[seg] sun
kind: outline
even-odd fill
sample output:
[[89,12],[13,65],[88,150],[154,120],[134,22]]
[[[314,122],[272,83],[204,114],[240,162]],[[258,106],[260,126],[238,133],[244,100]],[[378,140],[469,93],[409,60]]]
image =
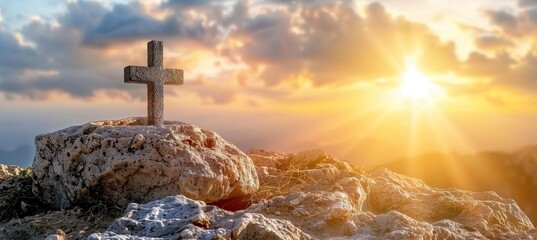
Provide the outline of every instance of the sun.
[[404,97],[414,100],[427,100],[432,99],[439,89],[439,87],[433,84],[429,78],[420,72],[415,63],[412,59],[407,59],[406,69],[402,77],[402,83],[400,87],[400,91]]

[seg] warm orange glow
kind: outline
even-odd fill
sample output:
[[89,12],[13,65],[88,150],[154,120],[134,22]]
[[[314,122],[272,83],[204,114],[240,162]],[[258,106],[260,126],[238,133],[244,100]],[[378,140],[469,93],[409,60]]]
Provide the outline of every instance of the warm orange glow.
[[416,66],[413,60],[410,57],[407,61],[406,71],[404,73],[402,77],[402,84],[400,90],[403,95],[404,96],[413,100],[425,100],[432,99],[433,96],[439,92],[439,87],[433,84],[428,77],[422,74]]

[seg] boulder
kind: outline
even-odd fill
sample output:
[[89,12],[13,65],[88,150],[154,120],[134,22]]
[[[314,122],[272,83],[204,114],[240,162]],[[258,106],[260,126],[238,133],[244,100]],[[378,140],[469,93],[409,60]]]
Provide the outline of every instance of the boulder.
[[208,203],[251,193],[257,190],[259,185],[257,174],[251,159],[239,149],[214,132],[180,122],[167,122],[162,126],[146,126],[144,118],[129,118],[115,121],[99,121],[71,127],[51,133],[37,136],[35,140],[36,144],[36,155],[32,166],[34,185],[34,192],[46,202],[58,208],[67,208],[73,205],[91,203],[97,201],[125,206],[130,202],[143,203],[173,195],[181,194],[193,199],[204,201]]
[[347,193],[338,191],[333,192],[319,191],[314,192],[293,192],[283,196],[277,196],[270,199],[261,201],[249,207],[246,211],[254,213],[260,213],[267,217],[277,219],[290,221],[293,225],[310,234],[319,238],[326,238],[351,235],[356,232],[356,226],[352,219],[357,213],[361,212],[362,206],[360,202],[356,202],[352,200]]

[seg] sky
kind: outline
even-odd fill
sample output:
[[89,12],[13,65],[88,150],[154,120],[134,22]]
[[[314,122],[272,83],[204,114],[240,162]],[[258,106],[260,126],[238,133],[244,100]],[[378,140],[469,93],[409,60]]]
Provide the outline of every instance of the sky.
[[[224,1],[220,0],[117,0],[113,1],[83,0],[0,0],[0,152],[8,152],[23,146],[33,146],[34,136],[93,121],[146,115],[146,88],[142,85],[123,83],[123,68],[127,65],[146,65],[146,43],[151,40],[164,41],[164,67],[184,69],[185,85],[165,87],[165,118],[189,123],[215,131],[244,150],[260,148],[284,152],[296,152],[308,149],[321,149],[337,157],[360,164],[371,164],[432,151],[467,153],[488,150],[506,151],[537,143],[537,67],[537,0],[490,0],[470,1],[448,0],[381,0],[377,1],[277,0]],[[17,159],[19,165],[28,165],[32,159]],[[1,158],[0,162],[14,161]]]

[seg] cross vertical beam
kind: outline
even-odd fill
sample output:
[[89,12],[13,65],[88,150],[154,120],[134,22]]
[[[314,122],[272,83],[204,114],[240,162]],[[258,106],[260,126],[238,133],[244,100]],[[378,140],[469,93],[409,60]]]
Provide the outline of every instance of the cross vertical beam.
[[124,72],[124,81],[127,83],[139,83],[147,85],[148,117],[147,121],[148,125],[164,125],[164,85],[179,85],[183,84],[183,70],[175,69],[164,69],[163,64],[163,42],[154,40],[147,43],[148,67],[130,66],[125,67]]
[[154,67],[163,68],[163,42],[161,41],[156,41],[154,40],[147,43],[148,66],[149,67]]
[[[164,104],[163,100],[164,96],[163,84],[147,83],[148,119],[148,125],[162,125],[164,122],[164,118],[163,114],[164,108]],[[163,42],[154,40],[147,43],[148,67],[152,67],[156,68],[163,69]],[[162,76],[158,76],[158,80],[162,78]]]
[[164,125],[164,116],[163,112],[164,108],[164,104],[163,100],[164,94],[164,89],[163,85],[155,84],[150,82],[147,86],[147,97],[148,105],[147,109],[148,113],[148,117],[147,121],[148,125]]

